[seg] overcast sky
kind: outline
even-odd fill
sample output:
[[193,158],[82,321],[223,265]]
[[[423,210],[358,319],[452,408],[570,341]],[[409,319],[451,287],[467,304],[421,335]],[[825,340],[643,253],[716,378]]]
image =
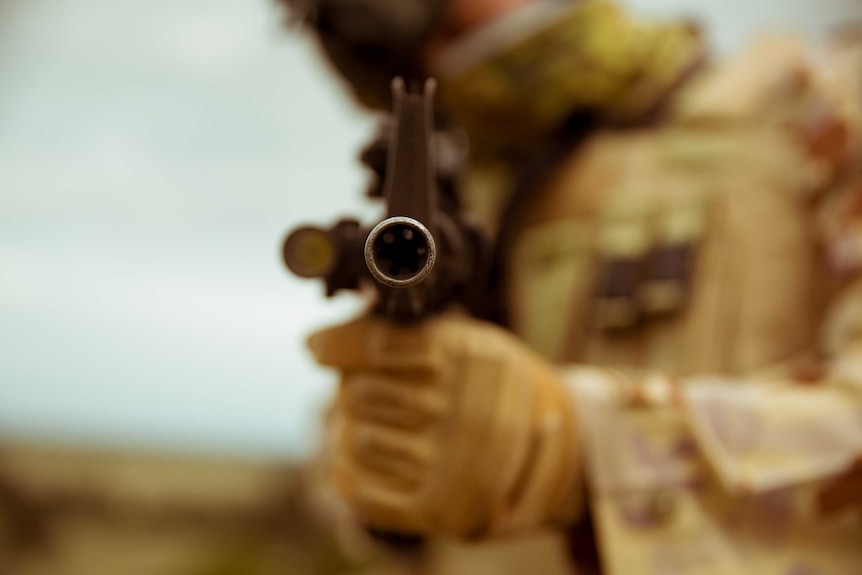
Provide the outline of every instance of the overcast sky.
[[[8,0],[0,6],[0,435],[83,443],[248,454],[300,455],[311,450],[318,412],[334,387],[334,375],[315,368],[303,350],[303,336],[313,327],[347,318],[359,303],[348,296],[324,303],[319,284],[290,278],[279,263],[278,248],[285,231],[300,222],[330,223],[338,215],[358,214],[370,219],[377,211],[360,197],[366,179],[353,158],[374,123],[348,101],[305,39],[281,31],[278,12],[265,0]],[[806,27],[812,33],[862,10],[857,0],[674,1],[632,0],[643,12],[705,14],[717,24],[716,45],[726,51],[759,28],[784,22]]]

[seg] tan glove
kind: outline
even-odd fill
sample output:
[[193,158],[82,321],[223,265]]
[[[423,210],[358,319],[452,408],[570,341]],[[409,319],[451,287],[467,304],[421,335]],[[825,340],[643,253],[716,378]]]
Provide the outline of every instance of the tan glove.
[[572,519],[580,508],[580,467],[572,398],[553,369],[511,334],[494,325],[462,317],[446,316],[408,327],[393,325],[379,318],[365,318],[311,335],[308,343],[319,363],[340,369],[343,378],[330,420],[331,447],[327,459],[327,475],[361,522],[377,528],[415,533],[469,536],[513,531]]

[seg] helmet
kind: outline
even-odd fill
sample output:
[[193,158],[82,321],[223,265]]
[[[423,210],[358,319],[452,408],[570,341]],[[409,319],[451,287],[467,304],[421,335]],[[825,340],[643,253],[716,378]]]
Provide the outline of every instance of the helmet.
[[300,21],[315,32],[327,57],[341,75],[350,85],[360,102],[372,108],[389,109],[391,105],[390,83],[393,77],[400,76],[410,79],[427,76],[422,56],[425,45],[441,22],[449,0],[277,0],[287,6],[293,21]]

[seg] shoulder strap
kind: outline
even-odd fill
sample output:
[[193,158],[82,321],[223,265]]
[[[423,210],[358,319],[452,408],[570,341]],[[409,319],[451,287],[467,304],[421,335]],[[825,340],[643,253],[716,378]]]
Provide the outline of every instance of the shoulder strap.
[[502,215],[495,244],[491,279],[489,304],[483,318],[505,326],[509,325],[506,295],[508,288],[506,284],[507,260],[515,239],[515,235],[527,206],[536,199],[561,163],[577,149],[599,126],[596,116],[591,113],[576,113],[566,122],[555,137],[549,139],[545,145],[539,147],[529,155],[518,163],[520,167],[516,174],[510,199]]

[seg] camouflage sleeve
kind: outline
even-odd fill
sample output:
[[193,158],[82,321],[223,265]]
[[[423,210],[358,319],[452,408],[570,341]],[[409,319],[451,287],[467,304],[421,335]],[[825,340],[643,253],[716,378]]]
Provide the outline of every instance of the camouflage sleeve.
[[738,381],[704,378],[689,383],[681,392],[685,409],[695,438],[706,460],[726,490],[744,494],[762,492],[808,484],[843,473],[862,452],[862,391],[828,381],[807,385],[785,381],[763,382],[758,385],[740,385]]
[[819,203],[816,215],[815,232],[822,255],[822,278],[828,299],[828,305],[820,335],[820,350],[829,363],[829,379],[862,387],[862,29],[848,29],[848,32],[837,39],[831,52],[832,87],[835,94],[834,101],[841,102],[847,135],[843,160],[836,170],[833,184]]
[[590,487],[598,494],[653,491],[697,485],[708,477],[717,478],[726,494],[746,495],[819,482],[844,472],[862,453],[862,390],[832,380],[805,385],[789,381],[747,380],[713,377],[698,377],[680,381],[654,373],[636,379],[613,370],[576,368],[568,372],[568,381],[577,399]]

